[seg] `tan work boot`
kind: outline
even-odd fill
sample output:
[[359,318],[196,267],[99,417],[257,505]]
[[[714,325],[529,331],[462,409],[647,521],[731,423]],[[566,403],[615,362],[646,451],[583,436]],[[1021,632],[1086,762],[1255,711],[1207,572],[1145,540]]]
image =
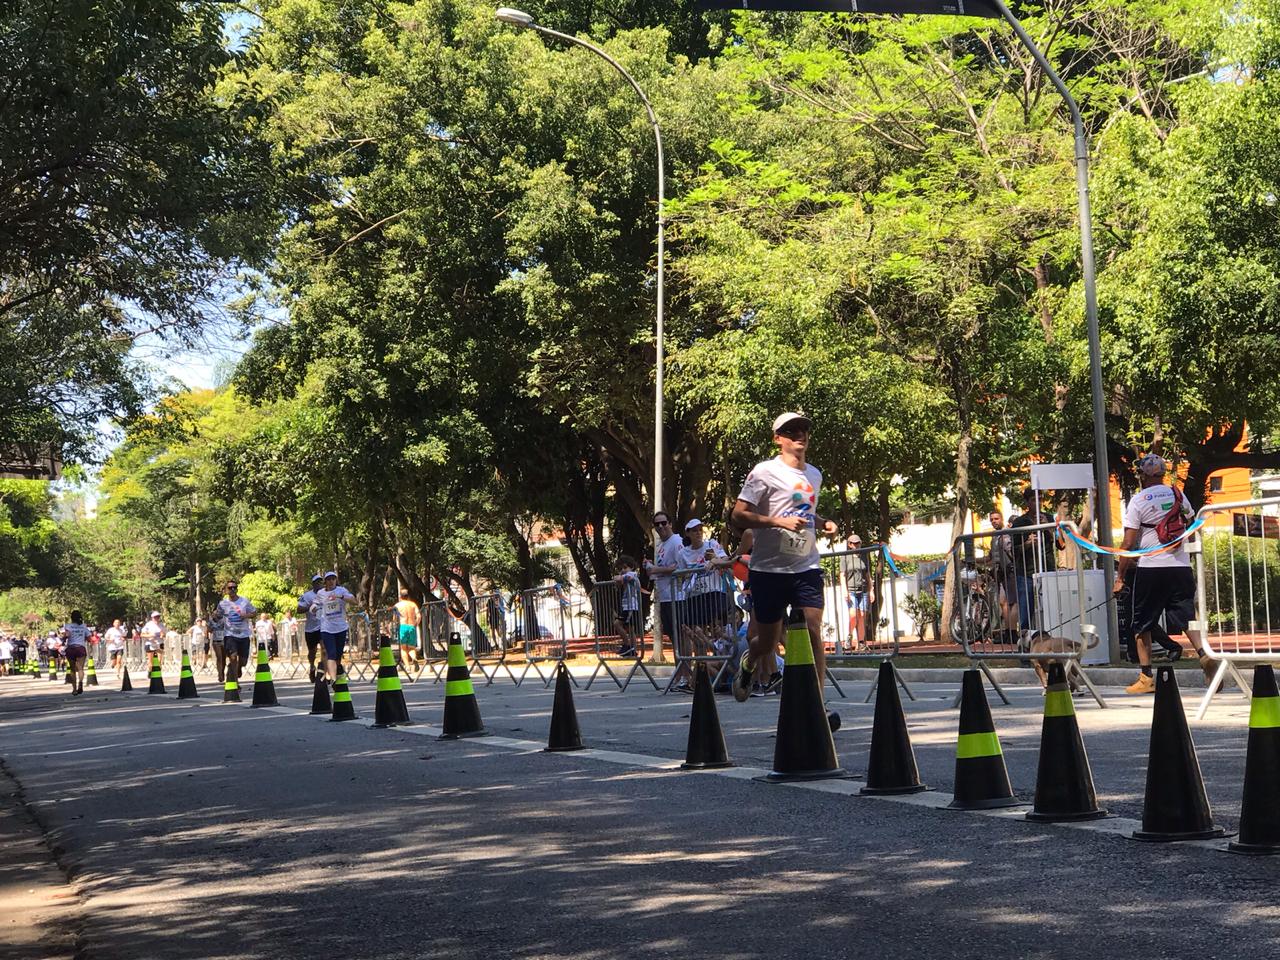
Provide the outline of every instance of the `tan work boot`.
[[1155,677],[1140,673],[1136,681],[1132,684],[1125,688],[1125,692],[1131,694],[1154,694],[1155,690]]

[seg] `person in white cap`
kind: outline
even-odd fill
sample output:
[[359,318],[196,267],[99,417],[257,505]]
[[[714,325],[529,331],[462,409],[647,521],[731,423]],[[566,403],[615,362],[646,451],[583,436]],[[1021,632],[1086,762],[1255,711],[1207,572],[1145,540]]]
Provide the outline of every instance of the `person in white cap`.
[[[779,415],[772,426],[778,457],[757,464],[748,475],[733,509],[733,523],[740,528],[755,530],[750,566],[750,582],[758,635],[743,656],[733,682],[733,693],[738,702],[748,700],[757,663],[774,664],[777,647],[782,642],[788,608],[802,612],[808,629],[820,691],[825,683],[825,652],[821,633],[824,601],[824,584],[816,538],[819,531],[831,536],[839,533],[836,523],[817,514],[822,472],[806,460],[812,422],[804,413],[790,412]],[[828,714],[833,726],[839,721],[835,714]]]
[[249,599],[238,594],[238,582],[231,578],[226,585],[226,595],[219,603],[217,609],[226,622],[224,637],[225,667],[226,676],[238,682],[243,670],[249,661],[253,618],[259,611]]
[[339,584],[337,572],[332,570],[325,573],[323,588],[317,591],[311,609],[320,615],[320,638],[325,651],[327,676],[331,682],[336,682],[338,669],[349,634],[349,625],[346,612],[347,604],[356,605],[356,597]]
[[152,610],[148,620],[142,627],[140,632],[143,642],[143,648],[146,655],[148,668],[149,667],[152,653],[163,653],[166,629],[161,617],[161,612]]
[[311,578],[311,587],[300,596],[297,605],[298,612],[304,615],[304,637],[306,641],[309,672],[309,682],[316,683],[316,668],[317,652],[320,646],[320,619],[318,611],[313,611],[312,608],[316,601],[316,591],[324,585],[324,577],[318,573]]
[[[686,570],[700,569],[707,572],[687,574],[683,582],[684,598],[679,607],[681,622],[680,634],[685,643],[684,654],[711,655],[714,651],[716,636],[728,617],[728,604],[720,572],[729,568],[732,562],[720,544],[712,537],[706,537],[702,521],[696,517],[685,523],[684,534],[689,543],[681,548],[680,567]],[[687,681],[682,680],[676,688],[688,689]]]
[[1137,565],[1131,582],[1132,628],[1135,635],[1140,675],[1125,691],[1134,694],[1155,693],[1155,683],[1151,668],[1152,630],[1158,628],[1162,616],[1167,634],[1185,633],[1198,656],[1207,682],[1212,679],[1217,664],[1205,656],[1200,633],[1189,626],[1196,613],[1196,584],[1185,541],[1175,539],[1192,521],[1195,512],[1180,490],[1164,479],[1169,465],[1157,454],[1147,454],[1137,462],[1140,490],[1130,501],[1124,515],[1122,550],[1154,549],[1176,541],[1178,545],[1171,550],[1139,557],[1120,557],[1113,592],[1119,594],[1124,590],[1126,577]]

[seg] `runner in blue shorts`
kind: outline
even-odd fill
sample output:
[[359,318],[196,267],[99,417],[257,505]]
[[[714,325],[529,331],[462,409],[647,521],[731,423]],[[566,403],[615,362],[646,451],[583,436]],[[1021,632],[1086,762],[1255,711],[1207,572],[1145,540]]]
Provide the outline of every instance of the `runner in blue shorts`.
[[309,682],[315,683],[317,677],[316,666],[318,651],[321,642],[320,633],[320,619],[318,611],[312,609],[316,602],[316,592],[324,583],[324,577],[317,573],[312,578],[310,588],[300,596],[297,605],[298,613],[304,615],[304,636],[307,648],[309,671]]
[[226,675],[238,683],[242,672],[250,657],[252,621],[259,611],[248,598],[238,595],[238,583],[233,579],[226,583],[226,595],[219,603],[217,609],[226,623],[223,647],[226,659]]
[[733,510],[733,523],[741,529],[753,529],[754,535],[750,564],[750,584],[757,634],[742,659],[732,687],[735,699],[742,702],[749,698],[756,663],[773,663],[778,646],[783,639],[788,608],[802,610],[809,633],[820,692],[825,682],[825,653],[821,635],[824,589],[816,536],[819,530],[830,536],[838,532],[836,523],[818,516],[817,507],[822,479],[821,470],[805,462],[812,422],[802,413],[786,412],[773,422],[774,441],[780,450],[777,458],[757,464],[749,474]]
[[346,612],[348,604],[355,605],[356,597],[338,583],[337,571],[329,571],[325,574],[323,587],[316,592],[316,599],[311,608],[317,612],[320,618],[320,638],[325,650],[326,672],[331,683],[336,681],[342,656],[349,634],[349,625]]

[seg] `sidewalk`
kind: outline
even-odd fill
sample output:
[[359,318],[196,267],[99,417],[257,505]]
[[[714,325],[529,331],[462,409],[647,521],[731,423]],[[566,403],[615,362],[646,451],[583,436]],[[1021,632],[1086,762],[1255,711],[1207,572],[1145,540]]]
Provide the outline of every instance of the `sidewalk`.
[[67,918],[77,916],[81,907],[75,890],[66,880],[44,840],[42,831],[22,805],[17,782],[0,767],[0,940],[6,960],[59,960],[75,956],[75,934],[65,922]]

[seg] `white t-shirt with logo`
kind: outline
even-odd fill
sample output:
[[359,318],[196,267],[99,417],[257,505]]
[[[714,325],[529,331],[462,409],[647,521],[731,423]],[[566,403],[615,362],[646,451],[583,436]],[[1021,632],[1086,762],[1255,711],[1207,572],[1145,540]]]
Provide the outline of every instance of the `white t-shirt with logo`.
[[[714,538],[705,537],[700,547],[682,547],[681,567],[707,567],[706,552],[711,549],[714,559],[723,559],[728,555]],[[699,595],[718,591],[722,588],[718,571],[708,569],[706,573],[696,575],[685,581],[685,591],[688,596]]]
[[346,604],[357,599],[345,587],[338,585],[332,590],[322,589],[316,592],[316,602],[320,619],[320,631],[324,633],[337,634],[348,630],[349,626],[346,614]]
[[[660,540],[656,553],[656,566],[663,568],[681,568],[683,564],[683,543],[678,535],[674,534],[665,540]],[[684,595],[683,581],[669,575],[654,577],[654,584],[657,602],[666,602],[683,599]]]
[[[1171,486],[1160,484],[1141,489],[1130,501],[1124,515],[1123,525],[1126,530],[1140,530],[1139,547],[1143,549],[1161,546],[1155,527],[1173,507],[1175,497]],[[1176,549],[1152,556],[1143,556],[1138,559],[1138,566],[1144,568],[1167,567],[1191,567],[1185,540],[1179,543]],[[1181,499],[1183,515],[1189,524],[1194,517],[1194,511],[1184,495]]]
[[78,647],[85,648],[87,645],[88,631],[86,624],[67,623],[62,628],[66,635],[68,647]]
[[108,651],[115,651],[123,649],[124,645],[123,631],[119,628],[113,626],[106,631],[104,635]]
[[251,621],[258,611],[247,597],[238,595],[234,600],[224,597],[219,603],[217,608],[226,622],[225,637],[240,639],[249,639],[251,635]]
[[756,512],[767,516],[786,517],[798,516],[807,520],[806,527],[794,532],[772,527],[756,528],[749,569],[756,571],[782,573],[799,573],[821,567],[816,540],[816,508],[822,480],[821,470],[808,463],[801,469],[791,468],[778,457],[756,464],[747,477],[738,499],[754,505]]
[[621,574],[622,581],[620,588],[620,609],[624,611],[639,611],[641,607],[641,588],[639,576],[635,571],[628,571]]

